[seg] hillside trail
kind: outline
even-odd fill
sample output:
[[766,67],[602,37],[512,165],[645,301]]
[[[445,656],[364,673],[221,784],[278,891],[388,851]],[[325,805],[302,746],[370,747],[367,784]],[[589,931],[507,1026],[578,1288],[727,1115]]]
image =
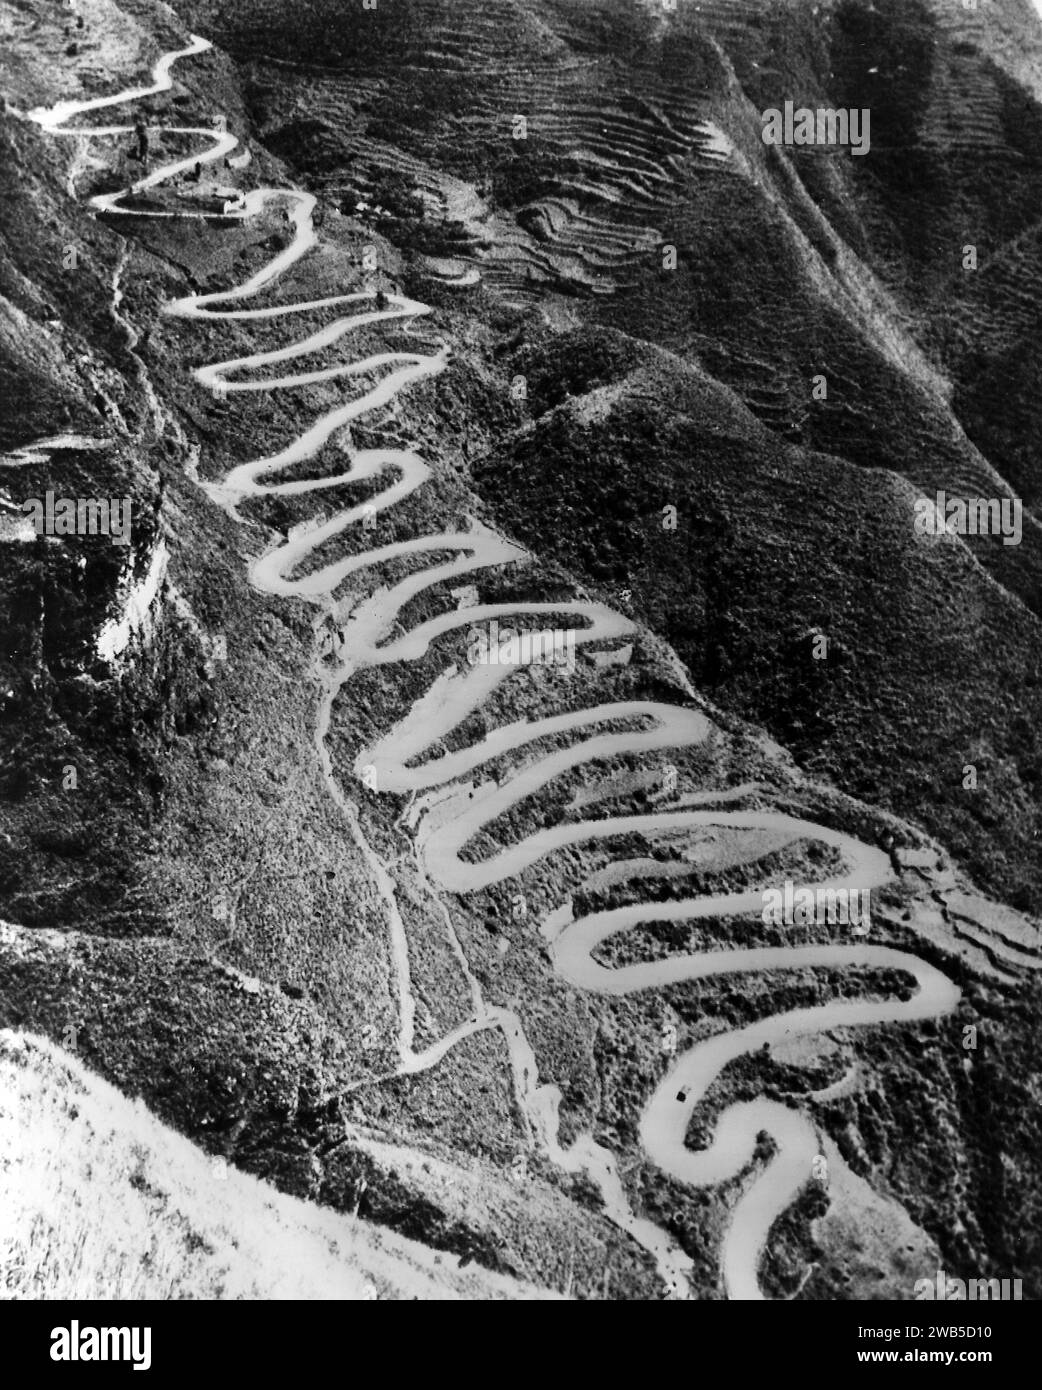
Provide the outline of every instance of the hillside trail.
[[[90,199],[97,210],[128,216],[247,219],[277,201],[287,209],[293,238],[269,263],[238,287],[174,300],[163,311],[184,320],[262,320],[336,307],[352,310],[288,346],[195,368],[200,385],[223,392],[258,392],[383,373],[361,396],[326,413],[282,451],[238,466],[219,484],[202,484],[233,516],[244,498],[317,492],[388,475],[395,479],[367,501],[301,527],[251,564],[249,581],[264,594],[305,599],[342,629],[345,639],[335,665],[318,655],[312,673],[322,689],[314,742],[328,788],[373,875],[386,915],[398,997],[398,1074],[426,1071],[461,1040],[484,1028],[501,1031],[509,1055],[518,1105],[531,1143],[565,1170],[586,1171],[601,1189],[607,1215],[650,1252],[672,1297],[690,1297],[691,1260],[666,1231],[634,1212],[614,1155],[587,1133],[565,1148],[559,1140],[560,1090],[539,1080],[538,1062],[516,1011],[485,1003],[443,898],[437,900],[473,1002],[473,1017],[433,1045],[417,1051],[408,940],[391,871],[366,838],[356,805],[334,767],[327,740],[335,700],[344,685],[365,668],[419,659],[446,632],[509,618],[573,620],[576,648],[634,635],[635,623],[595,601],[480,604],[440,614],[392,638],[404,606],[434,585],[530,559],[525,551],[474,518],[467,527],[385,545],[298,573],[309,556],[374,512],[389,510],[427,482],[432,468],[412,450],[381,448],[351,452],[345,472],[312,480],[272,481],[281,471],[313,457],[349,422],[387,405],[408,385],[444,371],[450,353],[384,352],[310,371],[287,372],[287,363],[335,345],[363,326],[426,316],[428,307],[396,294],[377,310],[368,291],[261,308],[245,304],[315,247],[314,196],[289,188],[260,188],[247,193],[241,209],[226,214],[123,208],[121,193]],[[916,985],[909,999],[836,999],[819,1006],[788,1011],[703,1040],[672,1060],[640,1117],[640,1142],[653,1165],[693,1188],[745,1179],[730,1215],[720,1257],[727,1297],[759,1300],[758,1268],[772,1225],[808,1184],[826,1139],[803,1112],[765,1097],[729,1106],[720,1115],[708,1147],[695,1151],[684,1144],[690,1120],[727,1064],[764,1047],[828,1030],[937,1017],[954,1009],[961,993],[941,971],[904,951],[863,943],[715,950],[606,969],[594,954],[607,939],[649,923],[759,916],[764,898],[760,889],[633,905],[577,917],[566,901],[541,926],[556,973],[578,990],[615,997],[727,974],[804,970],[898,972]],[[408,798],[400,823],[408,827],[420,880],[436,893],[465,895],[507,880],[561,848],[637,833],[648,839],[710,828],[742,833],[748,850],[741,862],[754,863],[783,843],[813,842],[837,852],[846,868],[815,887],[857,890],[876,888],[893,877],[887,854],[839,831],[772,810],[684,809],[565,823],[539,830],[477,862],[462,858],[463,850],[487,827],[567,771],[622,755],[699,746],[714,732],[709,718],[695,710],[652,701],[624,701],[500,727],[471,747],[416,762],[524,667],[480,664],[445,670],[399,723],[357,755],[354,774],[374,771],[379,792]],[[174,62],[203,53],[212,45],[194,35],[187,47],[165,54],[155,66],[151,85],[29,113],[45,130],[76,138],[129,133],[133,126],[68,127],[72,118],[170,89]],[[206,137],[210,147],[153,171],[128,190],[136,195],[196,165],[220,159],[239,143],[232,134],[206,127],[175,126],[168,133]],[[365,596],[336,597],[346,581],[379,564],[426,554],[431,565]],[[582,730],[581,740],[522,762],[500,783],[476,776],[482,764]],[[774,1147],[765,1163],[756,1153],[764,1131]],[[258,380],[243,377],[267,367],[283,374]]]

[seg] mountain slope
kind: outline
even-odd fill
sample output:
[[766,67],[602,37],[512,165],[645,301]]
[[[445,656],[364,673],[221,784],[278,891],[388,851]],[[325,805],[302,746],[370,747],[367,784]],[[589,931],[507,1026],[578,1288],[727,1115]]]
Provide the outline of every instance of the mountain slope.
[[139,1101],[131,1101],[43,1038],[0,1033],[0,1146],[4,1215],[0,1258],[6,1298],[115,1299],[486,1299],[534,1297],[535,1291],[475,1268],[457,1270],[455,1261],[359,1221],[286,1197],[262,1183],[207,1157],[155,1120]]
[[[645,6],[505,2],[490,12],[429,2],[345,15],[342,6],[185,7],[228,51],[192,42],[174,11],[146,0],[90,0],[84,32],[64,36],[49,6],[4,6],[12,105],[1,116],[7,174],[6,369],[18,407],[2,469],[10,503],[46,489],[132,491],[140,526],[125,558],[99,537],[4,542],[4,596],[14,616],[5,672],[13,740],[4,770],[3,1022],[73,1042],[91,1066],[211,1154],[306,1197],[550,1290],[590,1297],[904,1297],[935,1265],[1038,1280],[1038,936],[1037,833],[1037,529],[1027,513],[1023,546],[912,539],[915,494],[939,486],[1009,490],[959,426],[944,362],[886,261],[854,236],[868,193],[764,153],[747,73],[783,18],[811,92],[851,17],[844,11],[815,37],[800,7],[709,6],[667,22]],[[762,890],[785,879],[871,888],[871,938],[763,922]],[[472,667],[474,633],[492,621],[573,636],[575,670]],[[101,97],[118,134],[75,134],[92,116],[40,117],[39,105]],[[773,1190],[769,1225],[753,1230],[741,1217],[759,1183]],[[146,113],[147,165],[134,158],[133,111]],[[59,268],[68,245],[85,248],[67,285]],[[512,116],[528,111],[530,143],[512,139]]]

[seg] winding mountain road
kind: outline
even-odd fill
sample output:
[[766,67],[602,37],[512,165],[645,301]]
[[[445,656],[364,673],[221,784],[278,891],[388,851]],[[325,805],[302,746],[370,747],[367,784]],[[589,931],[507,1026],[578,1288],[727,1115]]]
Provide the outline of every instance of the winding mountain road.
[[[337,346],[363,326],[426,315],[426,306],[394,294],[380,310],[366,292],[276,306],[250,307],[249,302],[315,246],[314,197],[291,188],[262,188],[247,193],[241,209],[225,214],[125,208],[121,193],[92,198],[97,210],[133,216],[247,219],[276,201],[287,209],[294,234],[289,245],[241,286],[172,301],[164,312],[186,320],[262,320],[326,309],[344,311],[325,327],[283,347],[196,368],[201,386],[229,392],[260,392],[383,373],[359,398],[326,413],[281,452],[238,466],[211,494],[232,511],[243,497],[302,494],[387,475],[383,492],[326,520],[303,525],[252,564],[250,579],[259,590],[317,604],[343,627],[346,639],[336,667],[317,658],[313,672],[323,688],[314,740],[329,789],[372,871],[387,915],[399,1000],[399,1070],[413,1073],[433,1065],[461,1039],[484,1027],[501,1029],[509,1051],[517,1097],[531,1137],[556,1164],[592,1174],[612,1218],[650,1251],[674,1296],[690,1296],[690,1260],[665,1231],[633,1212],[613,1155],[586,1135],[565,1149],[558,1140],[559,1090],[538,1080],[538,1063],[517,1014],[485,1003],[443,902],[446,928],[475,1003],[472,1019],[425,1051],[416,1051],[408,942],[390,872],[368,842],[329,755],[327,737],[333,704],[342,685],[366,667],[418,659],[442,634],[496,619],[574,620],[577,647],[634,634],[634,623],[601,604],[581,602],[484,604],[446,612],[392,638],[403,608],[432,585],[527,560],[526,551],[480,523],[375,548],[298,574],[307,557],[370,514],[392,508],[425,483],[432,470],[415,451],[383,448],[353,452],[348,469],[332,477],[279,482],[278,473],[313,457],[350,422],[386,405],[407,385],[445,370],[449,355],[385,352],[310,371],[286,370],[294,360]],[[803,970],[899,972],[916,986],[909,999],[842,999],[777,1015],[701,1042],[676,1059],[653,1091],[640,1122],[640,1142],[655,1165],[690,1187],[717,1185],[747,1174],[724,1240],[721,1271],[729,1298],[762,1298],[756,1272],[772,1225],[808,1182],[823,1143],[810,1120],[795,1108],[762,1098],[724,1109],[707,1149],[690,1149],[684,1141],[692,1115],[727,1064],[768,1044],[829,1030],[941,1016],[956,1007],[960,992],[944,974],[905,951],[866,944],[716,950],[609,969],[593,959],[597,946],[645,923],[759,915],[763,898],[760,890],[629,906],[576,918],[565,902],[541,928],[556,972],[578,990],[617,996],[725,974]],[[748,837],[750,863],[782,843],[814,841],[838,853],[845,868],[817,887],[861,890],[882,885],[892,876],[887,855],[838,831],[774,811],[692,808],[565,823],[537,831],[477,862],[461,854],[486,827],[571,769],[619,756],[696,746],[708,739],[713,725],[698,711],[650,701],[619,702],[502,727],[468,748],[416,762],[518,672],[514,666],[479,666],[444,671],[400,722],[358,755],[354,772],[375,767],[379,792],[407,796],[417,872],[436,893],[467,894],[504,881],[562,848],[635,833],[646,839],[719,827]],[[194,35],[188,46],[160,58],[150,86],[28,113],[53,134],[77,138],[128,133],[133,126],[69,127],[73,118],[170,89],[173,64],[211,47]],[[208,140],[207,149],[145,175],[130,191],[137,194],[235,149],[235,136],[206,127],[168,127],[169,132]],[[392,559],[430,554],[431,565],[371,594],[336,598],[346,581]],[[501,783],[477,778],[481,766],[554,735],[578,739],[519,766]],[[754,1172],[756,1142],[763,1131],[773,1140],[773,1156]]]

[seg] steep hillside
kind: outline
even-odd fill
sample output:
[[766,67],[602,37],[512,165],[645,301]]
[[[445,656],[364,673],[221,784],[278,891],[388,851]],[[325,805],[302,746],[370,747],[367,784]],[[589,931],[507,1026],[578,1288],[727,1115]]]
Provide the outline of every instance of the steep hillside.
[[[320,1274],[335,1237],[347,1291],[357,1276],[463,1296],[906,1298],[941,1263],[1039,1292],[1040,566],[1030,391],[997,409],[984,381],[1015,365],[1029,381],[1037,104],[1012,55],[1020,0],[999,6],[1007,37],[975,43],[927,4],[720,1],[673,10],[629,0],[3,1],[1,592],[9,618],[0,770],[0,1024],[58,1042],[154,1116],[146,1192],[121,1154],[97,1208],[86,1181],[53,1173],[38,1201],[78,1220],[115,1202],[128,1182],[166,1232],[181,1211],[209,1248],[168,1276],[199,1293],[271,1291],[225,1260],[234,1223],[269,1200],[252,1179],[358,1219],[302,1214],[294,1203],[262,1218],[294,1232]],[[5,1053],[32,1110],[89,1163],[123,1103],[38,1042]],[[877,114],[869,160],[767,149],[759,110],[777,99],[869,101]],[[915,534],[915,501],[939,489],[1024,501],[1022,540]],[[127,497],[133,538],[35,536],[20,503],[42,495]],[[867,930],[763,919],[763,891],[789,882],[872,896]],[[571,655],[558,666],[473,658],[496,629],[544,633]],[[223,1205],[201,1194],[210,1156],[239,1169]],[[100,1119],[92,1137],[69,1093],[84,1090]],[[976,277],[959,278],[963,244],[979,237]]]
[[[1021,908],[1039,910],[1038,663],[1042,552],[1032,468],[1036,296],[1026,258],[1039,216],[1035,104],[946,6],[758,4],[751,0],[658,13],[653,6],[502,2],[501,11],[392,0],[377,23],[366,12],[342,20],[325,4],[308,5],[297,66],[271,61],[284,12],[272,4],[238,23],[236,7],[223,6],[214,28],[245,68],[251,113],[323,199],[352,210],[359,200],[387,211],[373,223],[412,253],[413,293],[428,293],[442,266],[479,271],[482,287],[456,293],[479,321],[515,305],[515,317],[496,319],[511,346],[545,338],[538,321],[573,327],[568,350],[582,362],[601,353],[597,323],[658,344],[728,388],[778,442],[744,421],[752,456],[782,458],[785,443],[836,461],[807,460],[811,489],[792,487],[797,512],[735,524],[747,486],[715,434],[677,436],[670,386],[647,389],[635,433],[608,415],[590,452],[615,476],[615,515],[674,504],[689,493],[671,477],[697,453],[716,477],[713,502],[681,524],[676,543],[700,554],[733,596],[744,635],[727,660],[746,669],[754,692],[707,671],[700,598],[678,589],[708,689],[724,706],[764,724],[811,768],[836,770],[845,788],[954,836],[981,882]],[[1020,498],[1025,506],[1021,543],[967,535],[961,544],[1009,595],[974,579],[1011,620],[933,611],[938,579],[914,531],[913,499],[948,495]],[[774,613],[735,593],[751,564],[768,596],[781,592],[864,663],[864,685],[831,698],[826,724],[851,719],[866,736],[791,729],[785,656]],[[870,159],[764,147],[757,113],[787,93],[798,102],[869,103],[876,126]],[[575,548],[616,550],[612,530],[593,506],[569,534],[527,494],[512,501],[505,471],[490,460],[478,485],[514,532],[571,565]],[[640,618],[651,621],[671,602],[656,569],[665,554],[644,529],[610,565]],[[490,71],[481,36],[523,14],[540,17],[571,56],[550,45],[503,73]],[[882,614],[897,592],[922,590],[926,604],[910,598],[906,639],[880,644],[870,615],[843,601],[875,573]],[[663,431],[669,465],[637,499],[619,461]],[[556,482],[582,492],[607,482],[574,448]],[[1013,678],[1009,703],[980,722],[974,707],[988,702],[994,660]],[[909,484],[898,520],[885,493],[900,478]],[[985,795],[967,798],[961,780],[971,763]],[[522,415],[537,415],[548,397],[534,386]],[[810,525],[817,559],[807,566],[799,539]],[[521,376],[536,358],[526,349],[510,359]],[[976,271],[961,268],[966,243],[980,253]],[[990,143],[972,133],[990,111]],[[924,681],[931,713],[918,727]],[[907,756],[890,758],[894,731]],[[587,389],[580,370],[567,390]],[[296,139],[305,111],[310,138]],[[549,349],[554,372],[566,353]],[[618,349],[631,364],[641,348]]]
[[4,1183],[4,1223],[0,1246],[5,1298],[117,1299],[490,1299],[534,1297],[535,1291],[440,1255],[360,1221],[287,1197],[203,1154],[154,1119],[139,1100],[133,1102],[42,1038],[6,1032],[0,1035],[0,1161]]
[[[844,459],[783,442],[706,373],[664,353],[637,352],[630,337],[584,332],[536,334],[508,360],[528,381],[531,420],[480,464],[475,474],[501,524],[536,549],[551,553],[667,638],[684,660],[698,689],[776,735],[804,768],[929,827],[990,891],[1027,910],[1038,902],[1040,748],[1034,711],[1041,691],[1038,621],[981,567],[957,537],[918,536],[910,545],[917,491],[903,478],[880,468],[852,470]],[[963,785],[970,763],[981,774],[972,792]],[[828,638],[815,656],[814,634]]]

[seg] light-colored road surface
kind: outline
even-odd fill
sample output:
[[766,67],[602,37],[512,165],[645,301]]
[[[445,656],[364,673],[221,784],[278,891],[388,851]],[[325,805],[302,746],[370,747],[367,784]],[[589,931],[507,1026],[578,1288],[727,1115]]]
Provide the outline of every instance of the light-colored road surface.
[[[529,558],[522,549],[481,524],[386,545],[298,574],[319,546],[409,496],[430,477],[430,466],[409,449],[373,449],[348,453],[349,468],[333,477],[279,482],[280,471],[313,457],[351,421],[387,404],[410,383],[443,372],[449,355],[385,352],[310,371],[287,371],[293,360],[338,345],[363,326],[426,315],[427,307],[397,295],[379,310],[369,292],[253,309],[248,302],[315,246],[314,198],[297,190],[267,188],[250,191],[235,219],[253,218],[274,202],[286,208],[293,231],[291,243],[243,285],[218,293],[188,296],[165,307],[181,319],[274,319],[319,310],[343,310],[327,325],[277,351],[261,352],[195,369],[200,385],[229,392],[281,390],[345,377],[378,377],[362,395],[324,415],[279,453],[238,466],[211,494],[231,511],[246,496],[301,494],[386,475],[383,492],[326,520],[304,525],[252,564],[251,581],[267,594],[305,598],[343,625],[346,638],[336,666],[316,658],[315,675],[323,689],[314,742],[331,792],[370,867],[385,907],[399,993],[399,1070],[412,1073],[434,1065],[460,1040],[480,1029],[499,1028],[508,1047],[518,1100],[532,1143],[568,1170],[586,1170],[599,1185],[609,1215],[652,1253],[673,1294],[687,1296],[690,1260],[663,1230],[633,1212],[613,1155],[586,1135],[565,1149],[558,1138],[559,1090],[539,1081],[537,1060],[515,1012],[485,1003],[442,897],[437,899],[474,1004],[473,1019],[427,1049],[417,1052],[408,942],[391,875],[366,838],[354,804],[332,766],[326,740],[339,688],[365,667],[417,659],[444,633],[492,621],[573,621],[578,647],[632,636],[634,624],[605,606],[584,602],[484,604],[444,613],[392,638],[404,606],[432,585]],[[813,840],[840,853],[845,870],[817,887],[864,889],[880,886],[892,876],[887,855],[840,832],[773,811],[693,809],[564,823],[541,830],[476,862],[461,856],[476,836],[516,805],[571,769],[612,757],[699,745],[712,733],[709,721],[698,711],[645,701],[615,703],[498,728],[472,747],[415,762],[518,672],[514,666],[479,665],[446,670],[400,722],[358,756],[354,772],[373,769],[380,792],[406,795],[417,873],[434,894],[467,894],[512,877],[559,849],[626,834],[654,837],[715,828],[747,837],[748,863],[783,843]],[[778,1015],[705,1040],[676,1059],[653,1093],[640,1122],[641,1143],[655,1165],[692,1187],[725,1183],[752,1167],[758,1134],[770,1135],[776,1152],[746,1183],[734,1206],[722,1251],[723,1282],[730,1298],[759,1299],[758,1266],[772,1224],[808,1182],[822,1143],[812,1123],[799,1110],[763,1098],[724,1109],[708,1148],[694,1151],[684,1143],[691,1116],[727,1063],[769,1044],[830,1029],[933,1017],[954,1009],[960,992],[942,973],[908,953],[869,944],[716,950],[610,969],[592,957],[606,939],[648,922],[759,916],[766,880],[757,890],[630,906],[575,919],[566,902],[541,927],[557,973],[580,990],[618,996],[726,973],[851,970],[897,971],[916,986],[909,999],[843,999]],[[72,118],[170,88],[174,61],[206,52],[208,41],[194,37],[188,46],[159,60],[151,86],[29,114],[56,135],[127,134],[130,125],[68,128]],[[211,141],[208,149],[154,171],[132,187],[142,193],[200,162],[217,160],[236,146],[235,136],[205,127],[172,127]],[[342,592],[347,581],[378,563],[427,553],[433,562],[386,588]],[[529,758],[501,783],[480,779],[479,768],[508,753]],[[531,746],[552,735],[583,735],[566,747],[534,757]],[[99,211],[124,212],[119,194],[92,199]],[[133,216],[221,216],[168,211]]]

